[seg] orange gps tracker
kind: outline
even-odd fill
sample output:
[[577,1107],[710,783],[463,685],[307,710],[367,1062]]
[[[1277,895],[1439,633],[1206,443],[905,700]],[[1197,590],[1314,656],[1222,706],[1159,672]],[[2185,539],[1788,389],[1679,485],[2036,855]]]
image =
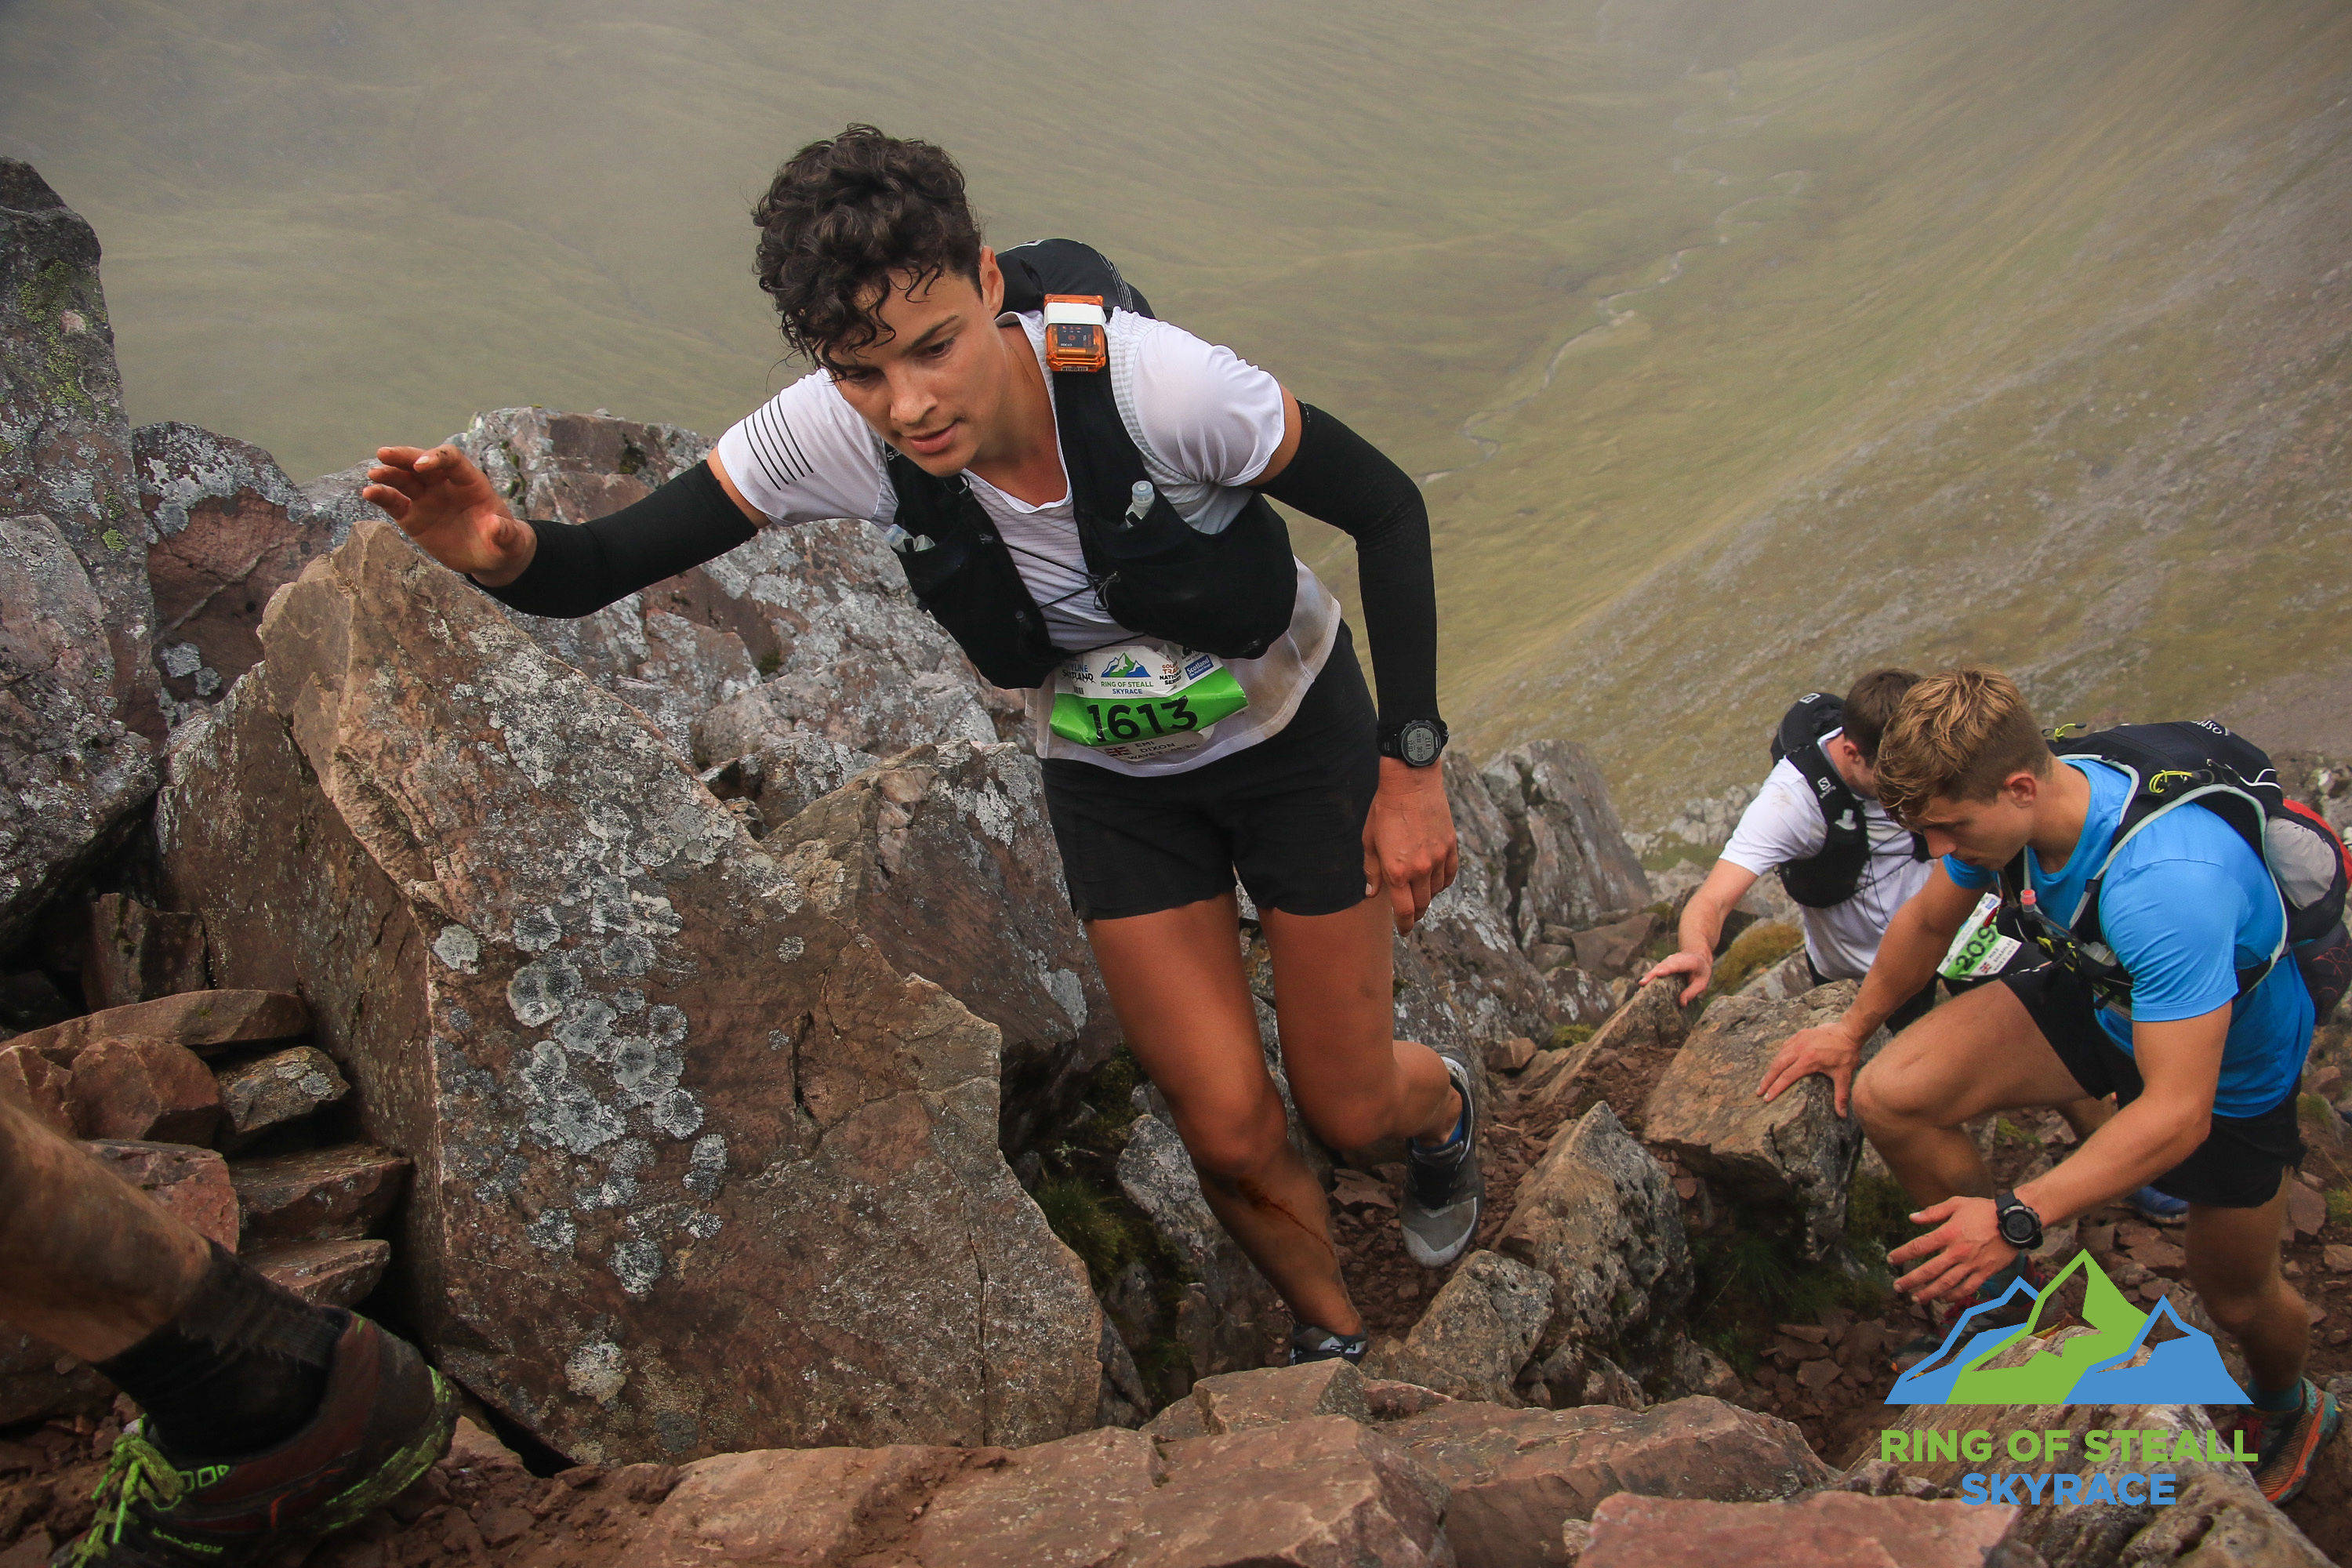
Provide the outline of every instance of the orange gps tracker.
[[1102,371],[1108,364],[1107,313],[1101,296],[1046,294],[1043,304],[1047,369],[1054,371]]

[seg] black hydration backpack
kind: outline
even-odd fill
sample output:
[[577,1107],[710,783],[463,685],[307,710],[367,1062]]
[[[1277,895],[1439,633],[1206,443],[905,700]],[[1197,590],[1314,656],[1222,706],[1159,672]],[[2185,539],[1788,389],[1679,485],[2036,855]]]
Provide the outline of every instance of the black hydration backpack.
[[2242,999],[2267,976],[2282,956],[2292,955],[2312,996],[2316,1022],[2327,1020],[2352,974],[2352,941],[2343,925],[2349,868],[2345,844],[2316,812],[2285,795],[2267,754],[2213,721],[2127,725],[2051,742],[2060,759],[2096,759],[2125,770],[2133,786],[2106,858],[2089,880],[2077,910],[2060,915],[2042,910],[2025,886],[2025,850],[2000,873],[2003,923],[2010,934],[2039,946],[2053,962],[2082,976],[2101,1003],[2127,1009],[2131,978],[2102,938],[2097,907],[2102,881],[2117,853],[2149,822],[2191,804],[2221,817],[2249,845],[2269,871],[2286,917],[2280,943],[2265,959],[2238,972],[2238,994]]
[[[1087,575],[1109,615],[1127,629],[1227,658],[1258,658],[1289,628],[1297,592],[1296,570],[1284,522],[1262,494],[1254,496],[1221,533],[1199,533],[1161,494],[1139,519],[1129,516],[1139,482],[1147,479],[1141,453],[1119,416],[1108,368],[1053,370],[1055,416]],[[886,445],[884,470],[897,495],[898,523],[920,548],[900,547],[900,559],[917,601],[958,641],[984,679],[1002,688],[1033,688],[1043,684],[1071,651],[1056,648],[1010,552],[962,474],[940,479]],[[1148,303],[1098,252],[1074,240],[1050,239],[1013,247],[997,256],[1006,280],[1005,311],[1042,310],[1048,295],[1099,298],[1103,307],[1151,316]]]
[[[1801,698],[1785,714],[1769,747],[1773,762],[1789,761],[1805,778],[1824,821],[1827,835],[1823,848],[1807,858],[1784,864],[1779,870],[1784,888],[1793,901],[1806,908],[1827,909],[1854,897],[1872,854],[1864,804],[1821,751],[1819,741],[1843,726],[1843,700],[1832,694],[1814,692]],[[1913,858],[1926,860],[1925,839],[1913,835]]]

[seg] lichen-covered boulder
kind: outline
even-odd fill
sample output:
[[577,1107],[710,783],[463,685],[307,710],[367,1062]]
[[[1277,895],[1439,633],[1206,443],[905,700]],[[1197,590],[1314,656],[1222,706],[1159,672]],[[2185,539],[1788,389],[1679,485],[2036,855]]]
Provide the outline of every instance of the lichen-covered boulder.
[[934,982],[1002,1031],[1006,1142],[1024,1144],[1116,1049],[1121,1036],[1090,948],[1064,891],[1062,860],[1046,816],[1039,763],[1010,743],[956,741],[912,748],[866,772],[770,833],[763,844],[821,909],[856,922],[895,967]]
[[368,1135],[416,1163],[395,1249],[411,1318],[444,1368],[575,1459],[670,1458],[769,1445],[1034,1442],[1086,1426],[1097,1404],[1099,1316],[1082,1266],[1050,1233],[998,1153],[997,1031],[932,984],[901,975],[854,923],[820,910],[637,714],[538,648],[478,594],[415,552],[389,524],[364,523],[277,599],[261,630],[267,660],[177,752],[157,824],[172,893],[205,914],[218,980],[300,990],[316,1013],[315,1039],[351,1079]]

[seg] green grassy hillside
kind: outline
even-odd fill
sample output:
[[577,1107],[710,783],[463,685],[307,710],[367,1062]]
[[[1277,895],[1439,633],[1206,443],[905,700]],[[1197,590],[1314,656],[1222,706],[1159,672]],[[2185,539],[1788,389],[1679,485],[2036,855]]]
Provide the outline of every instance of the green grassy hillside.
[[[1724,205],[1686,230],[1674,282],[1601,309],[1538,390],[1531,368],[1466,430],[1496,446],[1492,459],[1434,482],[1454,707],[1482,742],[1568,732],[1595,747],[1637,816],[1761,771],[1766,727],[1790,696],[1881,662],[1994,661],[2014,670],[2050,715],[2221,713],[2272,739],[2344,744],[2352,468],[2345,350],[2352,326],[2352,13],[2334,5],[2094,4],[2056,8],[2011,3],[1923,7],[1864,38],[1793,34],[1714,76],[1715,100],[1681,119],[1676,160]],[[1588,299],[1656,281],[1664,258],[1647,257],[1592,284]]]

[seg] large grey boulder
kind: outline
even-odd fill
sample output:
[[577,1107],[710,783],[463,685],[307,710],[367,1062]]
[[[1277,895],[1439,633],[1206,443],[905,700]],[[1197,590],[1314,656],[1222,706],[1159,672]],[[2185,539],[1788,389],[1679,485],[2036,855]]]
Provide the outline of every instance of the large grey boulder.
[[[1670,1149],[1689,1168],[1734,1201],[1784,1218],[1796,1228],[1806,1258],[1828,1258],[1843,1245],[1848,1183],[1863,1140],[1858,1119],[1836,1113],[1832,1088],[1825,1076],[1809,1076],[1768,1102],[1755,1093],[1778,1047],[1797,1030],[1832,1022],[1849,1005],[1860,986],[1850,980],[1814,989],[1790,1000],[1776,1002],[1760,994],[1720,998],[1709,1006],[1653,1091],[1645,1113],[1645,1137]],[[1883,1030],[1864,1056],[1884,1042]]]
[[1664,1168],[1627,1132],[1604,1102],[1557,1134],[1540,1163],[1521,1180],[1513,1213],[1496,1240],[1496,1250],[1549,1276],[1556,1288],[1539,1347],[1549,1355],[1564,1349],[1608,1357],[1643,1376],[1669,1365],[1693,1283],[1691,1258],[1676,1195]]
[[131,471],[131,441],[100,273],[96,235],[26,163],[0,157],[0,950],[21,944],[38,909],[54,891],[106,850],[154,787],[153,745],[164,733],[149,654],[153,610],[146,576],[146,539]]
[[1087,939],[1064,893],[1062,864],[1045,814],[1039,763],[1010,743],[956,741],[915,747],[867,770],[767,834],[764,847],[820,910],[854,923],[877,943],[887,963],[939,984],[1002,1032],[1006,1143],[1023,1146],[1065,1107],[1120,1043],[1119,1029]]
[[1016,1184],[998,1151],[998,1032],[931,984],[900,974],[856,925],[818,907],[637,714],[538,647],[387,524],[366,523],[277,598],[260,633],[268,658],[177,751],[157,823],[170,892],[204,913],[219,981],[300,991],[315,1013],[315,1040],[352,1081],[367,1135],[415,1161],[393,1281],[437,1363],[574,1459],[669,1459],[766,1445],[1034,1442],[1087,1426],[1097,1406],[1099,1317],[1083,1269]]

